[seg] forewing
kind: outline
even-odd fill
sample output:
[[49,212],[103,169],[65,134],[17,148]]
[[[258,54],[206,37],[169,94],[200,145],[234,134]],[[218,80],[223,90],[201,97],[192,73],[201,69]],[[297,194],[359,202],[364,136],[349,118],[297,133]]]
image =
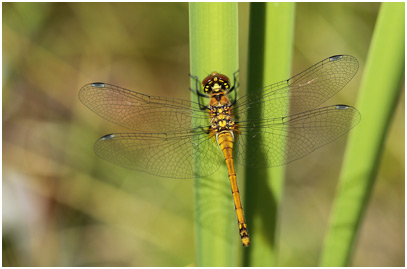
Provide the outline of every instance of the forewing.
[[90,109],[102,117],[110,121],[118,124],[126,128],[142,132],[167,132],[184,130],[188,130],[193,127],[210,125],[207,113],[198,109],[196,103],[186,100],[146,95],[106,83],[91,83],[82,87],[79,93],[80,100]]
[[287,117],[283,117],[269,120],[263,120],[247,122],[242,122],[239,127],[241,133],[237,138],[237,161],[243,165],[254,167],[270,167],[283,165],[301,158],[319,148],[335,140],[345,134],[356,125],[360,120],[360,115],[359,111],[352,107],[344,105],[335,105],[312,110]]
[[289,79],[270,85],[243,97],[239,98],[234,109],[235,113],[243,120],[248,120],[251,116],[247,116],[247,112],[250,107],[262,107],[261,115],[254,116],[264,119],[282,117],[314,109],[341,90],[353,77],[356,73],[359,65],[357,60],[353,56],[345,55],[336,55],[328,58],[314,65]]
[[[201,177],[209,175],[213,173],[218,169],[222,159],[222,155],[214,140],[215,138],[201,132],[184,132],[145,134],[147,133],[122,133],[106,135],[98,140],[95,144],[95,151],[98,156],[115,164],[123,167],[146,172],[163,177],[176,178],[186,178]],[[195,164],[196,159],[201,160]]]

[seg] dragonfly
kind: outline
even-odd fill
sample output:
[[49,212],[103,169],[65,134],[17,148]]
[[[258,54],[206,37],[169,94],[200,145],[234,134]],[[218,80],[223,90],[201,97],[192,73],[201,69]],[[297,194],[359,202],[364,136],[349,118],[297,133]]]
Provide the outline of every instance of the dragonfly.
[[[200,82],[198,78],[192,76],[196,82],[194,90],[197,94],[197,102],[173,98],[148,95],[106,83],[96,82],[85,85],[79,90],[79,99],[90,109],[103,118],[133,131],[134,132],[107,134],[95,142],[94,149],[98,156],[119,166],[142,171],[158,176],[172,178],[203,178],[216,172],[221,165],[226,162],[242,245],[250,246],[250,239],[241,203],[234,164],[236,162],[249,167],[261,168],[285,165],[306,155],[344,135],[360,122],[360,113],[355,107],[340,104],[320,107],[321,104],[340,91],[355,75],[359,66],[357,59],[349,55],[336,55],[327,58],[290,78],[259,89],[250,94],[236,98],[238,84],[236,74],[233,74],[233,82],[224,74],[213,72]],[[249,113],[252,108],[261,108],[258,113]],[[258,148],[264,153],[259,155]]]

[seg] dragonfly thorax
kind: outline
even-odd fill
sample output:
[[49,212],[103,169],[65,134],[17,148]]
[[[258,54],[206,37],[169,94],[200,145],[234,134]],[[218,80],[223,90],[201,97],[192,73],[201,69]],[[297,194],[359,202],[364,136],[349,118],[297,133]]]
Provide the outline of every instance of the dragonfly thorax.
[[221,115],[214,116],[211,121],[211,128],[213,131],[218,133],[224,131],[230,131],[234,129],[235,125],[235,123],[231,115],[225,114],[219,114]]
[[213,93],[210,104],[210,111],[211,123],[210,121],[212,132],[219,133],[223,131],[233,131],[235,128],[235,124],[234,120],[232,116],[232,110],[231,105],[228,98],[221,94],[217,95]]
[[231,105],[228,103],[224,104],[215,105],[211,106],[211,114],[213,117],[216,116],[224,114],[230,114],[231,112]]

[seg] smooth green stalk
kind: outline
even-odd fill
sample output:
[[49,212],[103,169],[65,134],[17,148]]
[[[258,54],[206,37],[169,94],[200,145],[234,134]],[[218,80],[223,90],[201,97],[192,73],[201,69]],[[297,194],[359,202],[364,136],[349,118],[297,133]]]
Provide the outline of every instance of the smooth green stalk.
[[[237,247],[241,247],[230,184],[229,184],[227,168],[223,165],[212,177],[195,179],[196,226],[197,246],[197,266],[235,266]],[[221,72],[232,79],[233,75],[238,69],[238,46],[237,3],[190,3],[190,56],[191,74],[197,76],[201,80],[213,71]],[[196,159],[195,163],[212,161],[208,160]],[[197,94],[192,94],[193,101],[197,101]],[[195,89],[195,84],[191,81],[191,87]]]
[[[250,9],[249,43],[248,76],[248,94],[254,94],[256,90],[273,83],[289,78],[291,70],[294,25],[295,3],[252,3]],[[252,243],[249,252],[245,253],[245,266],[275,266],[277,261],[276,244],[278,212],[281,203],[285,170],[284,166],[267,169],[260,169],[246,168],[245,176],[247,201],[246,211],[249,233],[252,239]],[[255,107],[248,113],[261,115],[261,107]],[[262,149],[258,147],[259,154],[263,154]],[[249,144],[249,148],[256,145]],[[286,143],[283,139],[280,143]]]
[[340,184],[336,195],[329,228],[322,254],[320,266],[348,266],[350,261],[352,252],[360,223],[373,187],[378,169],[383,145],[399,95],[401,84],[404,74],[404,45],[405,40],[404,17],[404,3],[383,3],[377,21],[369,52],[357,107],[360,111],[362,116],[361,123],[351,132],[340,177]]

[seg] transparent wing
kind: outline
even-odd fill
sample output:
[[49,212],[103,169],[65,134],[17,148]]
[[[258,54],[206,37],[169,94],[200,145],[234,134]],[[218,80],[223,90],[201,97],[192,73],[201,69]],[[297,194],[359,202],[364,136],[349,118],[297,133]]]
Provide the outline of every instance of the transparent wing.
[[[222,162],[222,154],[216,143],[215,138],[208,135],[200,131],[188,131],[169,133],[157,133],[153,134],[139,133],[120,133],[107,135],[99,139],[95,144],[95,151],[98,156],[117,165],[128,168],[147,172],[158,176],[174,178],[185,178],[202,177],[214,173]],[[202,160],[194,164],[196,159]]]
[[327,58],[289,79],[268,86],[248,95],[241,97],[237,101],[234,111],[243,121],[248,119],[247,110],[251,107],[263,107],[261,114],[257,117],[264,119],[282,117],[310,110],[317,107],[342,89],[353,77],[356,73],[359,65],[357,60],[353,57],[348,55],[338,55]]
[[195,127],[209,125],[209,120],[207,112],[198,109],[198,104],[190,101],[179,99],[151,96],[139,93],[106,83],[90,83],[81,88],[79,94],[79,99],[90,109],[102,117],[110,121],[132,130],[157,133],[191,129],[192,125]]
[[266,167],[279,166],[301,158],[319,148],[335,140],[346,133],[360,122],[360,115],[359,111],[352,107],[344,105],[333,105],[309,111],[286,117],[271,119],[244,122],[240,123],[239,128],[241,134],[237,136],[237,152],[236,157],[238,162],[244,165],[252,167]]

